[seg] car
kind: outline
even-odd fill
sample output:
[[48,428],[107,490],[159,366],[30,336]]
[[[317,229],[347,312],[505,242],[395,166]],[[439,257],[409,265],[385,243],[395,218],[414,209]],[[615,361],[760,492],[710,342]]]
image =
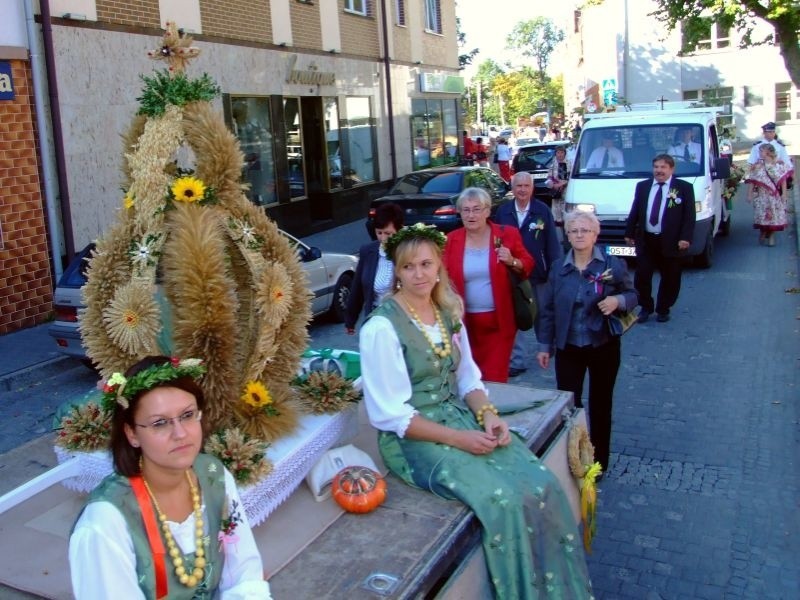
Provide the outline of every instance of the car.
[[461,218],[456,208],[456,201],[460,193],[467,187],[478,187],[486,190],[492,200],[492,215],[504,200],[512,198],[509,185],[492,170],[486,167],[468,166],[454,166],[419,170],[400,177],[386,195],[372,201],[366,223],[366,228],[371,238],[375,239],[373,220],[377,207],[384,203],[395,202],[404,209],[405,225],[413,225],[419,223],[436,226],[439,230],[446,233],[462,226]]
[[[288,233],[280,231],[296,250],[309,281],[309,287],[313,294],[312,305],[312,313],[315,317],[328,313],[338,322],[344,321],[351,282],[354,276],[358,260],[356,256],[336,253],[323,253],[319,248],[307,245]],[[59,280],[54,293],[54,309],[55,317],[48,329],[49,335],[54,338],[59,350],[64,353],[84,361],[87,365],[91,366],[82,343],[78,327],[80,316],[85,308],[80,290],[87,280],[87,261],[96,246],[92,242],[77,254],[67,267]]]
[[516,154],[520,147],[529,145],[538,144],[542,141],[537,137],[524,137],[522,138],[518,138],[514,140],[513,144],[510,145],[512,156],[516,155]]
[[526,171],[532,174],[535,187],[534,196],[549,205],[552,201],[552,192],[546,184],[550,168],[555,158],[556,149],[566,145],[562,140],[558,142],[544,142],[531,144],[519,147],[512,160],[511,168],[513,173]]

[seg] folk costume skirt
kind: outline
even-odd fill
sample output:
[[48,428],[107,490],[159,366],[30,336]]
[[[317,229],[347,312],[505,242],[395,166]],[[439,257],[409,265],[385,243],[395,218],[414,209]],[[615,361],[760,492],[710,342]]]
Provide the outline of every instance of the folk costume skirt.
[[[497,448],[488,455],[474,455],[444,444],[401,438],[391,432],[379,432],[379,445],[383,459],[388,468],[411,485],[431,492],[447,500],[459,500],[472,509],[482,525],[482,543],[496,599],[516,600],[550,598],[584,600],[591,597],[591,588],[581,539],[566,497],[557,479],[531,451],[513,433],[511,445]],[[449,398],[439,403],[418,408],[421,416],[454,429],[480,429],[471,411],[453,402]]]

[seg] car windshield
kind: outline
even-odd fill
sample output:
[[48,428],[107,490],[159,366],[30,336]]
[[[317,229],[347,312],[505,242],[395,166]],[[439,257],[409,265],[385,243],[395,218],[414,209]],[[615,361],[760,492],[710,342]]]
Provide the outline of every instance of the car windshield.
[[406,194],[437,193],[456,194],[460,193],[462,176],[460,172],[452,171],[450,172],[417,172],[409,174],[401,178],[394,186],[389,194]]
[[536,138],[517,138],[515,146],[520,147],[527,145],[538,143],[540,140]]
[[652,161],[657,154],[669,154],[675,161],[675,176],[698,176],[703,173],[708,149],[704,147],[702,126],[696,124],[662,123],[650,125],[631,125],[584,129],[574,161],[573,178],[642,178],[652,175]]
[[535,146],[531,147],[524,147],[520,148],[517,154],[517,158],[520,169],[545,169],[554,157],[557,146],[538,147]]

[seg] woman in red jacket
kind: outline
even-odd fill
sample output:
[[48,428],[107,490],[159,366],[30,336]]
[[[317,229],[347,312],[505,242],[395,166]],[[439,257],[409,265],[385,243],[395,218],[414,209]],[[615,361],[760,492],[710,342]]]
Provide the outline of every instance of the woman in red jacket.
[[470,334],[473,357],[480,368],[484,381],[507,382],[510,358],[516,331],[508,270],[512,268],[519,277],[527,278],[534,266],[534,260],[525,249],[517,228],[497,225],[489,222],[491,199],[484,189],[466,188],[456,202],[461,215],[463,227],[449,233],[444,252],[444,263],[454,287],[465,303],[464,321]]

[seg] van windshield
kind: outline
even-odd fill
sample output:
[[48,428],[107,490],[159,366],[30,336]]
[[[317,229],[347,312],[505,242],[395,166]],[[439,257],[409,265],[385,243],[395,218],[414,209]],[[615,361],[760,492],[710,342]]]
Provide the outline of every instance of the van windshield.
[[704,147],[702,126],[695,124],[651,124],[615,126],[610,122],[607,127],[584,128],[573,163],[573,178],[644,178],[652,175],[652,161],[657,154],[667,154],[675,160],[675,177],[689,177],[703,175],[708,149]]

